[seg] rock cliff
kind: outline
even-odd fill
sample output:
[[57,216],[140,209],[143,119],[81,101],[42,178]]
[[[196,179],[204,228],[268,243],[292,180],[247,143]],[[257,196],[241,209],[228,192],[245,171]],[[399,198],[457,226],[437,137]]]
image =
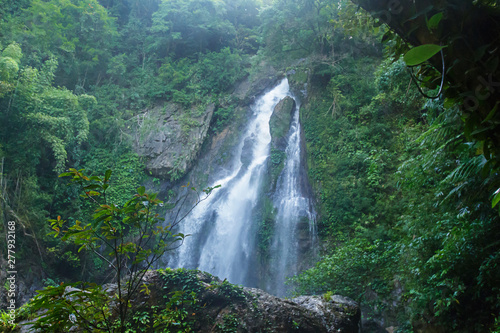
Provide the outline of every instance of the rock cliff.
[[[261,64],[260,69],[255,75],[247,77],[237,84],[231,93],[231,103],[235,110],[240,116],[220,133],[210,135],[210,125],[218,108],[227,106],[223,99],[213,104],[200,105],[189,108],[170,102],[160,105],[137,116],[137,126],[134,132],[135,140],[135,149],[138,154],[146,159],[146,168],[149,174],[157,178],[174,181],[185,175],[197,164],[201,163],[206,172],[207,168],[207,162],[204,157],[211,156],[208,163],[223,164],[226,159],[221,153],[221,149],[227,141],[234,141],[235,127],[239,127],[238,123],[255,99],[255,97],[274,85],[279,78],[279,74],[269,65]],[[205,152],[202,146],[211,138],[212,143]]]
[[173,103],[168,103],[162,108],[158,107],[145,113],[138,117],[138,130],[136,134],[136,149],[138,154],[146,158],[146,167],[150,174],[156,177],[164,179],[175,179],[182,175],[191,167],[197,156],[207,134],[209,127],[215,108],[214,104],[209,104],[205,106],[200,106],[196,109],[186,111],[179,106]]

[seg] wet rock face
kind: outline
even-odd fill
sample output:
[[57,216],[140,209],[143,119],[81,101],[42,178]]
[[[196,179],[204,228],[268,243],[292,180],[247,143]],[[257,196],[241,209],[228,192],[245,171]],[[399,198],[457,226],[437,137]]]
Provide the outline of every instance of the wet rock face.
[[292,97],[287,96],[278,103],[275,108],[270,120],[270,130],[272,139],[271,144],[272,147],[283,151],[286,149],[288,133],[290,128],[290,125],[296,105],[295,101]]
[[269,123],[271,138],[271,162],[268,167],[269,181],[270,185],[268,189],[270,193],[274,192],[278,178],[284,166],[286,158],[286,149],[288,142],[288,136],[294,112],[296,107],[296,103],[294,99],[288,96],[287,96],[278,103],[275,107]]
[[252,148],[255,143],[255,138],[247,138],[244,142],[243,146],[242,151],[241,159],[240,160],[243,165],[243,169],[247,169],[250,164],[251,164],[253,159],[252,152]]
[[[137,127],[133,134],[135,135],[135,149],[138,154],[146,159],[146,171],[153,176],[165,180],[176,180],[190,171],[194,167],[201,164],[202,172],[212,169],[212,164],[224,164],[217,161],[221,159],[220,149],[226,145],[225,141],[232,141],[234,135],[233,130],[241,125],[232,124],[223,131],[224,135],[212,137],[212,142],[209,149],[201,150],[206,139],[210,140],[208,131],[216,107],[213,103],[195,110],[190,110],[174,103],[167,102],[151,110],[147,110],[137,117]],[[251,78],[247,77],[234,86],[233,95],[238,101],[238,109],[247,110],[257,96],[274,85],[279,79],[277,72],[270,65],[262,64],[261,73]]]
[[261,63],[259,67],[259,72],[255,75],[251,77],[247,77],[236,85],[234,90],[233,95],[239,99],[242,105],[249,105],[254,102],[257,96],[261,94],[266,90],[272,88],[279,80],[281,75],[271,66],[265,63]]
[[340,332],[358,332],[360,317],[360,310],[357,303],[350,299],[339,295],[334,295],[326,299],[324,297],[316,296],[302,296],[292,299],[292,301],[312,312],[318,315],[327,330],[326,332],[335,332],[340,330]]
[[318,296],[302,296],[289,300],[279,298],[271,295],[259,289],[234,286],[207,273],[197,271],[181,270],[168,270],[167,275],[154,271],[148,273],[145,279],[151,291],[150,296],[140,295],[142,299],[138,301],[147,307],[164,304],[165,295],[170,295],[177,290],[183,290],[187,292],[195,291],[197,300],[193,306],[202,305],[187,311],[196,314],[190,320],[190,324],[195,332],[219,332],[222,327],[231,327],[231,332],[280,332],[322,333],[333,332],[358,333],[358,327],[360,319],[360,310],[356,302],[341,296],[333,296],[328,299]]
[[266,327],[264,323],[269,322],[274,324],[273,332],[302,332],[306,333],[335,332],[348,332],[357,333],[360,316],[359,308],[355,302],[341,296],[333,296],[330,300],[326,300],[322,297],[318,296],[301,296],[291,300],[287,300],[275,297],[257,289],[245,289],[250,292],[255,298],[259,307],[265,315],[261,320],[262,326],[253,327],[253,330],[258,331]]
[[157,108],[153,110],[146,112],[138,117],[138,126],[135,145],[138,154],[146,158],[146,169],[155,177],[163,179],[174,179],[179,177],[187,172],[197,157],[201,147],[206,137],[214,111],[214,105],[210,104],[200,110],[195,110],[187,111],[174,104],[170,103],[161,108]]

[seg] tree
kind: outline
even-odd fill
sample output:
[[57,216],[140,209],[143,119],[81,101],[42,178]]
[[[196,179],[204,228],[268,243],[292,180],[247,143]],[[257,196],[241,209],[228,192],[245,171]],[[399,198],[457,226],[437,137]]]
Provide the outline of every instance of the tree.
[[22,56],[22,51],[20,47],[17,43],[11,43],[4,49],[1,55],[0,60],[0,99],[6,94],[14,89],[14,80],[18,73],[21,60]]
[[259,39],[257,30],[260,24],[260,20],[258,16],[260,7],[262,6],[261,1],[257,0],[231,0],[226,2],[227,11],[225,16],[232,24],[236,30],[236,33],[234,37],[234,41],[231,46],[247,53],[253,53],[257,52],[259,44]]
[[[41,329],[45,332],[59,332],[75,326],[89,332],[101,331],[108,332],[125,332],[127,323],[130,319],[133,307],[131,300],[138,292],[148,293],[148,286],[143,283],[142,279],[146,273],[163,254],[181,245],[186,235],[173,233],[174,229],[198,203],[207,198],[215,187],[203,190],[206,197],[198,199],[193,207],[184,213],[177,212],[173,221],[163,226],[163,220],[155,210],[164,203],[155,194],[147,193],[144,187],[139,187],[136,194],[122,206],[108,202],[106,193],[110,187],[111,170],[107,170],[104,177],[86,176],[83,170],[70,169],[68,173],[63,173],[59,177],[70,177],[72,183],[77,184],[83,192],[82,196],[88,198],[96,207],[91,223],[84,223],[77,221],[72,226],[66,226],[66,222],[60,216],[50,221],[55,238],[62,235],[62,240],[72,242],[80,247],[79,251],[84,250],[91,251],[107,263],[113,274],[113,281],[117,284],[113,296],[111,291],[96,283],[80,282],[50,287],[41,290],[30,304],[32,311],[49,310],[41,313],[39,318],[34,324],[33,329]],[[182,208],[188,197],[184,196],[171,207]]]
[[[96,104],[95,97],[83,94],[78,96],[66,89],[53,87],[53,82],[58,62],[51,56],[37,68],[23,65],[23,54],[19,45],[12,42],[4,49],[0,58],[0,128],[1,159],[0,192],[0,219],[5,222],[15,219],[25,236],[17,244],[24,250],[18,252],[26,265],[30,266],[37,262],[46,264],[44,237],[45,230],[44,223],[54,199],[54,189],[58,186],[57,174],[66,168],[66,163],[79,164],[82,146],[87,140],[89,129],[87,114]],[[66,200],[69,195],[60,194]]]
[[106,63],[110,57],[113,40],[117,35],[114,19],[108,15],[106,9],[99,4],[97,0],[54,0],[48,1],[34,0],[29,8],[25,10],[22,19],[27,29],[23,36],[15,36],[24,39],[23,48],[31,53],[36,53],[43,58],[55,55],[61,64],[57,77],[57,83],[72,89],[77,85],[84,88],[92,84],[96,84],[105,73]]
[[[455,0],[439,1],[429,0],[414,2],[402,2],[398,0],[377,1],[373,0],[353,0],[392,29],[383,38],[390,39],[399,36],[401,42],[395,42],[395,55],[408,51],[404,59],[412,66],[421,66],[419,81],[425,86],[434,89],[438,87],[446,99],[445,106],[457,105],[462,110],[463,131],[467,140],[477,145],[477,151],[487,160],[482,169],[483,176],[494,175],[500,170],[500,114],[497,110],[500,97],[500,76],[499,57],[496,51],[500,44],[496,36],[500,33],[500,13],[497,1],[463,1]],[[492,206],[496,206],[500,200],[500,179],[491,177]],[[408,52],[409,45],[416,47]]]
[[337,15],[338,9],[338,5],[324,0],[291,1],[279,0],[274,2],[272,6],[265,7],[260,16],[263,23],[264,40],[270,55],[286,53],[295,54],[296,57],[302,57],[310,54],[314,52],[320,55],[329,55],[332,51],[333,45],[334,29],[333,20]]
[[[83,94],[78,97],[65,88],[56,88],[52,86],[58,65],[57,61],[53,56],[44,62],[40,69],[33,68],[26,66],[21,68],[20,73],[17,67],[22,56],[21,50],[17,44],[13,43],[4,50],[0,59],[1,84],[4,88],[1,94],[0,103],[5,111],[0,117],[3,129],[0,139],[5,145],[6,153],[10,155],[13,164],[8,169],[16,169],[28,165],[35,167],[50,165],[58,173],[64,170],[68,155],[68,151],[75,151],[87,138],[89,127],[87,113],[96,103],[95,97]],[[53,158],[44,159],[40,153],[45,151],[47,146],[52,152]]]
[[172,1],[162,1],[157,12],[153,13],[153,24],[151,28],[151,32],[158,37],[154,47],[158,50],[158,54],[163,57],[172,55],[177,59],[181,57],[185,57],[199,52],[218,51],[225,46],[228,46],[229,42],[234,36],[236,32],[234,27],[229,21],[225,19],[226,7],[224,2],[213,0],[176,0]]

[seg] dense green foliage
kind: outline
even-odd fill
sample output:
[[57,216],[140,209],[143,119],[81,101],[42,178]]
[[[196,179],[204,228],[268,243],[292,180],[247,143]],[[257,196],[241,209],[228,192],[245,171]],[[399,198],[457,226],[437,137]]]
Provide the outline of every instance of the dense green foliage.
[[[463,130],[466,140],[478,144],[478,153],[483,155],[487,162],[482,167],[483,176],[495,174],[500,168],[498,125],[500,121],[500,117],[496,110],[500,94],[497,88],[500,77],[499,58],[495,51],[498,43],[496,26],[500,19],[499,2],[494,0],[474,1],[438,1],[424,0],[416,4],[401,6],[397,3],[392,4],[392,10],[395,15],[389,14],[389,18],[380,18],[392,29],[383,37],[394,42],[395,56],[404,53],[404,59],[409,67],[419,66],[418,78],[414,80],[419,80],[424,87],[432,89],[439,87],[438,94],[424,94],[430,98],[441,96],[445,98],[445,105],[459,107],[464,124]],[[381,11],[387,11],[382,2],[367,0],[355,0],[375,16]],[[500,200],[499,185],[497,179],[490,179],[492,188],[492,206],[496,206]],[[495,27],[491,31],[489,27]]]
[[[62,241],[69,241],[79,247],[78,252],[85,250],[104,261],[109,268],[101,268],[112,276],[112,281],[116,283],[116,291],[110,296],[103,286],[90,282],[77,282],[69,285],[62,283],[58,286],[50,286],[38,292],[37,296],[30,302],[29,307],[32,313],[43,311],[33,326],[34,329],[41,329],[45,332],[60,332],[76,325],[85,331],[125,332],[130,324],[135,320],[137,307],[130,302],[140,292],[149,293],[148,287],[143,281],[145,274],[164,253],[177,247],[182,243],[185,235],[172,233],[173,228],[183,220],[186,214],[178,214],[176,219],[163,225],[164,220],[156,211],[159,206],[163,206],[163,202],[157,198],[157,194],[147,193],[144,187],[139,187],[136,194],[123,204],[113,203],[107,194],[110,184],[111,170],[107,170],[102,178],[95,176],[88,177],[80,170],[70,169],[70,172],[61,174],[60,177],[70,177],[73,184],[77,185],[83,192],[82,196],[88,199],[95,208],[91,223],[77,221],[71,226],[59,216],[49,221],[53,230],[49,235],[62,236]],[[170,299],[165,310],[169,319],[174,314],[169,311],[183,293],[179,292]],[[153,327],[164,325],[165,317],[160,315],[155,321]],[[206,196],[199,201],[204,200],[214,188],[203,189]]]
[[[351,39],[334,45],[346,53],[337,53],[328,66],[321,62],[295,66],[297,82],[303,81],[303,72],[309,71],[309,93],[302,114],[309,158],[309,175],[317,196],[320,211],[319,230],[330,245],[319,262],[311,269],[293,279],[299,293],[338,293],[350,296],[369,307],[364,315],[375,319],[383,317],[387,324],[394,323],[403,331],[415,329],[462,332],[498,330],[499,300],[498,278],[499,250],[499,217],[490,204],[490,191],[495,189],[496,175],[483,166],[489,162],[481,149],[485,144],[480,140],[474,142],[463,126],[458,104],[450,100],[427,101],[416,89],[403,61],[394,61],[394,52],[400,50],[392,40],[388,42],[387,60],[381,63],[370,49],[365,30]],[[342,25],[344,13],[339,13],[339,27],[349,28],[349,24]],[[350,43],[364,46],[359,53],[355,48],[346,48]],[[350,11],[349,5],[342,10]]]
[[[362,303],[366,317],[381,318],[403,331],[434,330],[461,332],[500,332],[500,226],[498,212],[491,208],[500,202],[498,175],[498,113],[496,81],[478,85],[476,77],[498,72],[497,39],[481,26],[465,31],[458,28],[483,16],[496,23],[498,1],[442,1],[420,9],[414,4],[385,19],[394,30],[380,26],[357,6],[346,1],[324,0],[276,0],[265,5],[261,1],[225,0],[0,0],[0,232],[5,233],[7,221],[14,220],[20,225],[16,256],[32,277],[47,277],[47,283],[85,281],[102,283],[109,280],[106,261],[94,253],[79,252],[76,244],[48,236],[48,219],[63,215],[71,229],[93,212],[93,206],[80,198],[78,190],[66,186],[56,175],[70,166],[96,175],[114,169],[112,186],[105,191],[107,200],[126,210],[136,190],[146,178],[144,163],[132,147],[140,135],[139,116],[156,106],[171,102],[180,105],[178,117],[183,120],[183,130],[195,125],[191,118],[208,103],[216,105],[209,133],[218,134],[235,119],[236,106],[230,94],[234,85],[265,61],[289,73],[289,80],[298,92],[307,84],[308,94],[302,102],[301,116],[307,148],[308,172],[319,210],[318,228],[323,244],[320,262],[292,280],[298,293],[341,293]],[[184,305],[197,306],[192,293],[180,293],[168,298],[165,308],[121,317],[122,323],[161,323],[166,330],[186,316]],[[263,199],[258,238],[260,250],[267,248],[273,236],[272,205]],[[444,95],[431,101],[415,88],[418,82],[429,95],[439,95],[441,60],[446,62]],[[96,306],[106,309],[107,299],[98,285],[90,284]],[[282,153],[273,149],[270,160],[275,179],[284,158]],[[82,318],[94,324],[103,320],[102,314],[81,309]],[[69,324],[65,303],[53,303],[67,328]],[[58,296],[65,288],[54,286],[38,298]],[[464,108],[464,100],[477,96],[478,108]],[[454,15],[465,8],[471,16],[456,23]],[[225,330],[232,331],[235,318],[228,318]],[[179,277],[168,270],[163,274],[175,282]],[[357,0],[364,6],[384,2]],[[406,14],[411,17],[408,24],[397,21]],[[141,253],[135,247],[119,254]],[[409,76],[405,62],[416,67]],[[409,52],[409,44],[425,46]],[[442,60],[439,43],[446,44]],[[463,49],[473,38],[476,46]]]
[[[45,236],[47,229],[46,219],[58,214],[73,222],[91,213],[89,205],[80,200],[76,191],[67,188],[56,176],[70,165],[99,175],[111,167],[115,172],[113,186],[108,194],[110,199],[119,204],[124,204],[145,178],[144,163],[134,151],[133,146],[137,130],[137,116],[149,108],[170,101],[182,104],[180,117],[189,128],[192,110],[211,102],[217,103],[212,132],[221,131],[231,118],[234,108],[226,91],[238,80],[247,75],[248,55],[257,52],[258,44],[255,30],[259,23],[256,1],[104,1],[52,0],[48,1],[1,1],[0,68],[0,136],[2,221],[16,220],[28,236],[21,240],[19,258],[25,264],[47,272],[55,279],[78,278],[99,270],[101,262],[73,253],[74,248]],[[43,268],[28,258],[43,262]]]

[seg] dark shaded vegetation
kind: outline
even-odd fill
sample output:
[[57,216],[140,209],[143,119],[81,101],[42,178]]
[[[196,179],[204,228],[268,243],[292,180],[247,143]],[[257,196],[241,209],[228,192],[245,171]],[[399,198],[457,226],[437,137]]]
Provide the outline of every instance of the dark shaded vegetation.
[[[289,73],[289,81],[299,91],[306,83],[308,92],[302,103],[301,116],[307,148],[308,170],[319,210],[318,228],[323,243],[321,261],[291,281],[298,293],[339,293],[361,302],[365,317],[385,326],[397,326],[400,332],[500,332],[500,226],[498,212],[498,87],[498,6],[497,1],[426,1],[391,10],[390,30],[356,5],[346,1],[276,0],[264,7],[259,1],[179,0],[172,1],[146,0],[49,0],[1,0],[0,7],[0,156],[1,160],[0,207],[3,234],[8,220],[15,220],[20,227],[16,254],[29,276],[54,284],[63,281],[91,280],[101,284],[109,279],[110,271],[100,257],[78,251],[78,247],[49,236],[48,219],[61,215],[70,225],[91,215],[92,208],[79,197],[79,193],[56,176],[70,166],[98,175],[110,168],[114,169],[113,184],[108,193],[110,201],[123,206],[145,179],[144,163],[132,149],[133,133],[140,113],[168,100],[189,108],[211,101],[217,104],[210,133],[218,133],[231,123],[234,108],[229,95],[234,84],[252,72],[253,66],[264,60]],[[443,57],[447,68],[443,95],[430,101],[416,89],[416,79],[428,95],[438,95],[442,72],[440,54],[414,68],[412,78],[402,57],[413,45],[444,44]],[[386,1],[357,1],[373,15],[389,9]],[[261,248],[269,242],[273,228],[263,220]],[[174,295],[170,304],[193,301],[189,294]],[[279,165],[283,157],[272,151],[270,162]],[[482,18],[488,19],[475,29],[466,29]],[[464,103],[476,97],[477,109]],[[476,81],[482,76],[490,85]]]
[[[498,330],[499,269],[498,213],[495,209],[497,189],[496,152],[493,136],[483,136],[493,128],[496,107],[486,110],[489,115],[480,125],[473,119],[482,111],[472,114],[452,92],[469,89],[460,85],[445,85],[444,96],[434,100],[425,99],[415,87],[403,61],[397,59],[408,50],[408,46],[392,32],[384,33],[386,61],[370,57],[372,45],[367,35],[377,36],[377,27],[369,34],[365,28],[352,27],[356,17],[351,6],[341,8],[337,24],[350,32],[345,40],[334,44],[339,50],[328,67],[322,62],[295,66],[297,71],[309,71],[310,92],[302,114],[308,147],[309,172],[320,206],[319,230],[329,243],[322,260],[313,268],[293,279],[299,293],[323,293],[329,291],[345,294],[365,304],[365,319],[371,319],[383,326],[397,326],[399,331],[488,332]],[[424,62],[416,78],[423,80],[428,95],[438,95],[439,86],[435,83],[442,75]],[[417,27],[422,30],[435,28],[423,24],[440,8],[412,13],[419,20],[405,26],[411,35]],[[468,9],[489,12],[495,17],[496,5],[478,3]],[[475,61],[467,54],[456,61]],[[458,24],[450,14],[445,24]],[[446,56],[448,61],[453,61],[452,53]],[[398,19],[393,12],[392,24]]]

